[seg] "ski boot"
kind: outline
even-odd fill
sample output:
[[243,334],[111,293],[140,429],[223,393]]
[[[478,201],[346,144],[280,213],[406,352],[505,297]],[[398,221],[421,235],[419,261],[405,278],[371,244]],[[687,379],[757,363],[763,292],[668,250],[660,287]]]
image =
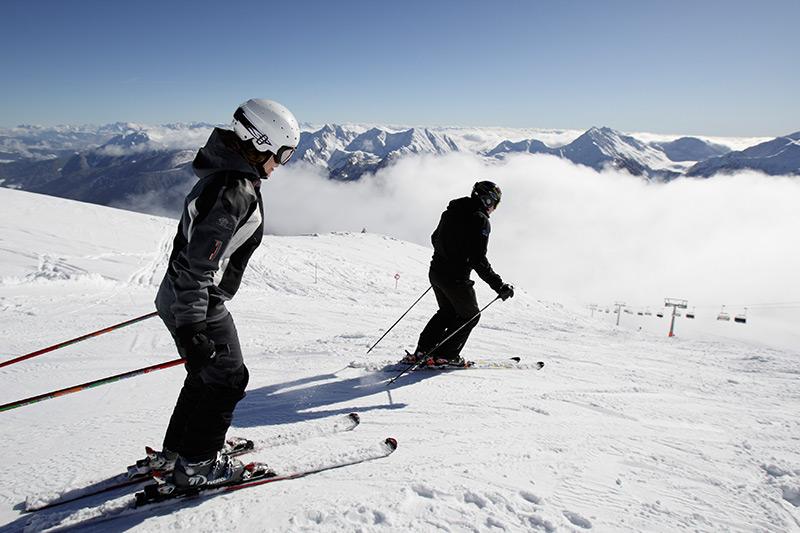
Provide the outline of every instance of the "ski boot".
[[399,363],[406,364],[411,364],[411,365],[420,363],[425,360],[425,355],[422,351],[417,351],[413,354],[406,351],[406,356]]
[[463,368],[471,366],[473,363],[469,362],[458,356],[452,357],[450,358],[442,356],[435,357],[428,357],[420,366],[420,368],[440,369],[455,368]]
[[176,462],[171,481],[177,488],[201,487],[223,485],[239,482],[243,479],[245,471],[245,465],[240,461],[228,455],[217,453],[215,457],[204,461],[190,462],[180,456]]
[[469,367],[474,365],[473,361],[468,361],[464,359],[460,356],[456,356],[455,358],[448,359],[445,366],[449,367],[460,368],[464,368]]
[[[160,477],[173,471],[179,453],[166,449],[159,451],[154,450],[148,446],[146,448],[146,457],[137,461],[135,465],[128,466],[127,471],[127,475],[129,479],[140,477],[153,476]],[[254,449],[254,442],[248,439],[237,437],[230,437],[226,441],[220,453],[224,455],[235,456],[244,454]]]
[[128,466],[127,473],[128,478],[132,478],[150,475],[154,473],[173,471],[179,453],[165,449],[161,451],[157,451],[148,446],[146,448],[146,458],[137,460],[135,465]]

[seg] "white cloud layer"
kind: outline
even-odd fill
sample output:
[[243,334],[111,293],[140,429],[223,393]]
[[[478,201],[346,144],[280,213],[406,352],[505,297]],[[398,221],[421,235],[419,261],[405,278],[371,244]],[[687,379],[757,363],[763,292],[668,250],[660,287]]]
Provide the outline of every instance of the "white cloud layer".
[[708,179],[679,179],[666,184],[652,183],[615,171],[598,172],[554,157],[521,155],[493,165],[468,154],[409,157],[356,183],[332,182],[310,167],[281,168],[263,187],[268,230],[280,234],[368,230],[430,246],[429,237],[449,199],[467,195],[476,179],[493,179],[503,190],[503,202],[493,215],[489,257],[498,273],[519,287],[547,299],[605,303],[622,300],[634,305],[658,306],[665,297],[687,298],[693,306],[800,301],[800,249],[797,238],[800,222],[800,180],[748,172]]

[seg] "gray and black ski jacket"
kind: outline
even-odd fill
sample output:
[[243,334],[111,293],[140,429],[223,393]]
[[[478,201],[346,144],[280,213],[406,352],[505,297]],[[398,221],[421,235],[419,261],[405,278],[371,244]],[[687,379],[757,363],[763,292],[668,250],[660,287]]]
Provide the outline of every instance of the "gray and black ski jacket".
[[193,169],[199,180],[187,196],[166,273],[156,299],[156,306],[161,316],[176,327],[198,323],[226,313],[223,302],[232,298],[238,290],[247,263],[263,237],[263,207],[260,191],[260,179],[256,171],[235,148],[236,137],[232,131],[215,128],[204,147],[200,149],[193,163]]

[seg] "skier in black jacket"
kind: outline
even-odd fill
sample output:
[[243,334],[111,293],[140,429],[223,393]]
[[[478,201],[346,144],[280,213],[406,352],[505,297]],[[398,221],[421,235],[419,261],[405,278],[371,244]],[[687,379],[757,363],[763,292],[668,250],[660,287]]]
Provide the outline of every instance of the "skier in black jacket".
[[251,99],[240,106],[234,114],[233,131],[215,128],[193,162],[193,169],[199,180],[187,196],[167,270],[156,297],[156,308],[175,341],[188,373],[167,428],[162,451],[148,455],[150,469],[166,470],[174,466],[174,483],[183,487],[219,484],[240,479],[244,468],[241,462],[221,454],[236,404],[244,397],[249,375],[243,360],[237,332],[233,320],[224,303],[235,295],[250,257],[260,243],[263,235],[263,206],[260,191],[261,180],[267,178],[277,166],[288,162],[299,142],[299,126],[293,114],[281,104],[269,100]]
[[[463,366],[465,363],[460,354],[472,330],[479,320],[479,309],[470,274],[473,269],[504,301],[514,295],[513,286],[504,283],[501,278],[492,268],[486,256],[489,235],[491,230],[489,217],[499,204],[501,197],[501,189],[491,181],[480,181],[474,185],[471,196],[457,199],[450,202],[431,238],[434,252],[429,271],[429,278],[440,309],[435,313],[421,333],[415,352],[402,360],[408,363],[424,363],[428,365],[446,365]],[[463,325],[463,327],[429,356],[429,352],[440,342]]]

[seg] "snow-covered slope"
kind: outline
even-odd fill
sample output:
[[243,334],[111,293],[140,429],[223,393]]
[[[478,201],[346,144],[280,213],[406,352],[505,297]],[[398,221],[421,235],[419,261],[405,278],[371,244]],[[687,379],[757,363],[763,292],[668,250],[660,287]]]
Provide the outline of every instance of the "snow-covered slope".
[[740,151],[730,153],[703,161],[690,168],[687,172],[687,176],[697,176],[708,177],[717,173],[723,173],[746,169],[758,170],[770,175],[800,175],[800,131],[792,134],[774,139]]
[[[117,493],[29,515],[20,512],[25,498],[77,487],[116,473],[140,455],[145,444],[158,445],[182,380],[183,369],[174,368],[1,413],[0,434],[10,459],[0,468],[0,531],[42,531],[60,524],[92,530],[175,531],[585,531],[799,531],[800,490],[799,354],[711,337],[675,338],[620,327],[519,291],[516,297],[486,310],[465,351],[469,357],[498,362],[519,355],[524,363],[519,369],[475,369],[447,373],[417,372],[387,388],[388,375],[377,370],[409,348],[436,305],[429,294],[368,357],[365,350],[425,289],[429,249],[384,236],[369,234],[326,234],[291,237],[267,237],[253,258],[242,289],[231,305],[252,379],[230,432],[260,440],[303,424],[357,410],[363,424],[353,432],[251,453],[283,473],[330,456],[339,457],[389,436],[397,438],[400,448],[388,459],[218,497],[142,512],[92,527],[91,520],[124,506],[127,496]],[[176,221],[0,188],[0,326],[3,360],[149,311],[171,244]],[[0,404],[174,358],[174,346],[156,318],[0,370]],[[493,294],[478,281],[479,301],[488,302]],[[547,364],[538,372],[531,363],[538,359]]]

